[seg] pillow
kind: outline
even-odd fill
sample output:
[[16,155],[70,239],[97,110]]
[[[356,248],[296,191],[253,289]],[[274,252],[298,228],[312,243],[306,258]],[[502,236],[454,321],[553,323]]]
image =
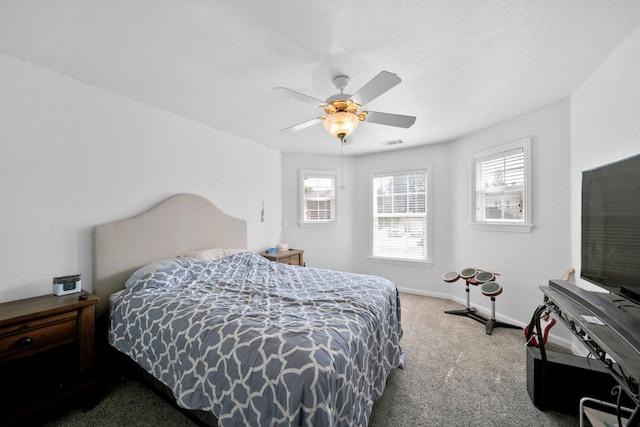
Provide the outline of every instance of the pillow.
[[157,261],[144,266],[135,271],[129,278],[125,284],[125,288],[129,288],[134,284],[141,278],[148,274],[152,274],[157,270],[170,268],[173,269],[181,266],[180,262],[175,259],[167,259],[165,260]]
[[212,261],[221,259],[242,252],[246,252],[246,249],[236,249],[214,248],[206,249],[187,252],[181,256],[186,257],[193,258],[204,261]]

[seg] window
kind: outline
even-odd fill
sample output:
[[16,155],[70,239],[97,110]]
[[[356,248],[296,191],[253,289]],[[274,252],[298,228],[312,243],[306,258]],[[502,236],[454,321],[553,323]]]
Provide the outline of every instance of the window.
[[428,217],[429,199],[430,194],[429,187],[430,166],[423,166],[410,169],[386,171],[375,171],[371,173],[373,222],[372,227],[372,258],[377,258],[404,261],[427,262],[430,256],[430,233]]
[[530,217],[531,208],[530,197],[530,183],[529,174],[530,169],[529,138],[474,154],[472,158],[473,203],[472,222],[476,226],[496,229],[527,232],[531,230]]
[[333,171],[311,170],[300,170],[301,194],[301,201],[300,224],[320,224],[335,223],[337,220],[337,184],[337,172]]

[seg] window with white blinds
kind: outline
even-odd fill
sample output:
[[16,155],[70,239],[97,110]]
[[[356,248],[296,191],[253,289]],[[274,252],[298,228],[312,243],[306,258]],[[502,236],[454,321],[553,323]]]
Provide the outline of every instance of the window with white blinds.
[[428,167],[409,170],[381,171],[371,173],[373,195],[372,257],[377,258],[383,258],[410,261],[428,261],[428,248],[427,237],[430,237],[430,232],[427,228],[428,196]]
[[333,171],[305,170],[300,170],[301,192],[301,223],[314,224],[330,223],[335,222],[337,218],[336,193],[337,172]]
[[529,190],[530,186],[528,165],[529,159],[528,139],[526,139],[479,153],[473,155],[473,190],[474,198],[472,219],[475,224],[528,224],[530,220],[528,213],[530,209]]

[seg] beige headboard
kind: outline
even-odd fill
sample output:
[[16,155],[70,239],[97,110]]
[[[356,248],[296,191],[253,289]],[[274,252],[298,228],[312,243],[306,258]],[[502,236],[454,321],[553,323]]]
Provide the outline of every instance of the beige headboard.
[[93,234],[93,293],[100,298],[95,315],[100,316],[107,313],[109,295],[123,288],[126,281],[135,270],[154,261],[175,257],[187,251],[211,248],[228,248],[247,249],[247,232],[246,221],[227,215],[206,199],[194,194],[178,194],[158,204],[142,214],[126,219],[94,227]]

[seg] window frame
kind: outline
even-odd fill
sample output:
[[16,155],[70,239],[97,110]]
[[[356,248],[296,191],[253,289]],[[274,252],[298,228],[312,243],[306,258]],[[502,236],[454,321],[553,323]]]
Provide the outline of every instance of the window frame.
[[[339,209],[340,205],[339,200],[340,195],[339,190],[339,175],[338,171],[334,170],[306,169],[299,169],[299,227],[325,227],[332,226],[339,223]],[[333,180],[333,191],[334,195],[333,200],[333,218],[328,220],[308,221],[305,216],[305,207],[306,203],[305,192],[305,178],[308,177],[329,178]]]
[[[532,219],[532,188],[531,165],[531,138],[523,139],[471,154],[471,207],[470,211],[472,228],[478,230],[485,230],[515,232],[522,232],[526,233],[530,232],[534,226]],[[478,221],[476,213],[478,209],[477,187],[477,166],[482,163],[511,155],[510,153],[518,150],[522,150],[524,159],[523,184],[523,217],[522,221],[510,221],[506,220],[494,221]]]
[[[432,165],[428,163],[411,166],[369,170],[369,227],[368,231],[369,241],[369,255],[368,259],[373,262],[405,265],[417,267],[431,267],[433,264],[433,228],[432,224],[433,210],[432,204],[433,182]],[[425,197],[425,216],[424,220],[425,238],[424,244],[425,250],[425,259],[420,260],[403,258],[388,257],[378,256],[374,255],[374,235],[375,213],[374,178],[382,176],[401,175],[407,175],[416,172],[424,172],[426,176]]]

